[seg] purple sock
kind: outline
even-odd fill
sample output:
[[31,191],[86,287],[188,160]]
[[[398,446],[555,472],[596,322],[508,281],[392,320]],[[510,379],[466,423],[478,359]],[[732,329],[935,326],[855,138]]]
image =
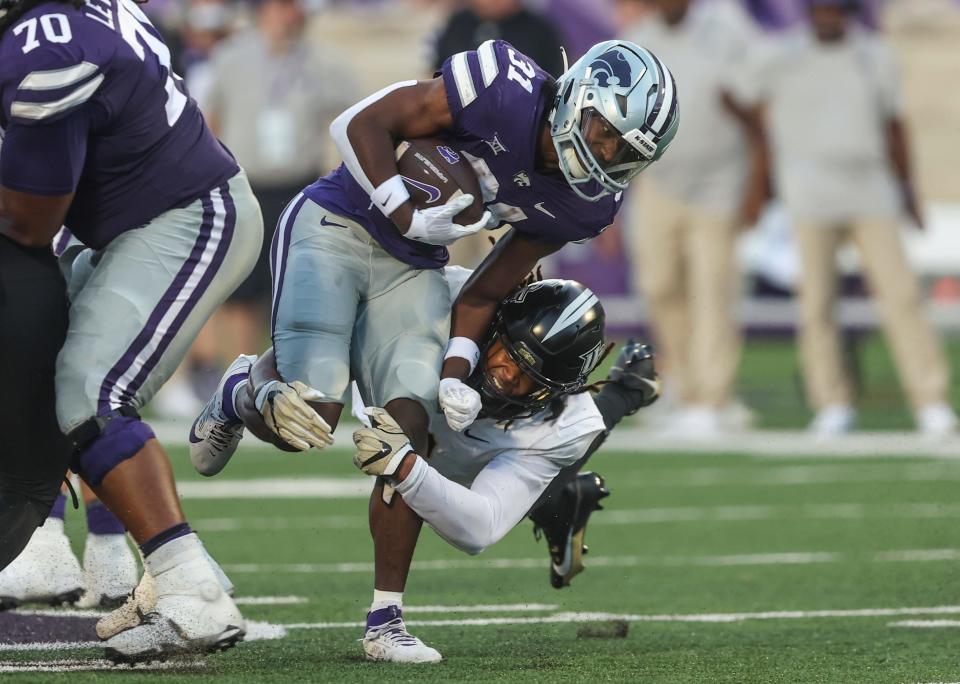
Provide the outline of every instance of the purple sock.
[[60,492],[57,497],[48,517],[52,518],[56,518],[60,520],[65,520],[66,495],[62,492]]
[[402,618],[402,611],[398,606],[393,605],[367,613],[366,630],[384,625],[394,619],[398,618]]
[[88,530],[90,534],[104,535],[113,534],[124,534],[126,530],[123,524],[103,503],[98,501],[87,504],[86,511]]
[[222,400],[222,409],[227,418],[233,421],[241,421],[234,404],[234,392],[238,384],[247,380],[249,376],[249,369],[232,375],[227,380],[224,385]]
[[192,533],[192,531],[188,523],[184,522],[173,526],[149,539],[143,544],[140,547],[145,558],[162,546],[169,542]]

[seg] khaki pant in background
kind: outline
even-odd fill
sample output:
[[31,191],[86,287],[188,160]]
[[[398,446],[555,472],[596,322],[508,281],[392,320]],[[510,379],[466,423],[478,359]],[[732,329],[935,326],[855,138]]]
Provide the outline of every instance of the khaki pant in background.
[[646,298],[659,365],[665,369],[664,376],[676,386],[681,404],[719,408],[732,399],[741,350],[741,336],[735,310],[739,275],[735,260],[735,248],[740,226],[735,218],[688,206],[662,193],[650,179],[645,178],[632,199],[629,220],[628,239],[634,286]]
[[851,382],[843,366],[839,329],[834,313],[837,292],[836,251],[847,238],[852,238],[857,248],[863,271],[881,316],[882,326],[908,399],[914,410],[947,400],[949,372],[939,341],[923,312],[923,304],[916,276],[909,267],[896,225],[892,220],[864,219],[853,221],[844,226],[826,225],[794,218],[793,225],[801,262],[799,303],[800,309],[799,345],[809,404],[816,410],[832,404],[852,404]]

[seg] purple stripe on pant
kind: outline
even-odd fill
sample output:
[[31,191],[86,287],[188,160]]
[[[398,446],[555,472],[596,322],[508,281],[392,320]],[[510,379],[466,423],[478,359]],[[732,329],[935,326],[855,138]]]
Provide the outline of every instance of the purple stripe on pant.
[[[106,376],[100,388],[98,413],[102,414],[111,410],[110,396],[116,385],[155,336],[158,326],[174,305],[199,265],[212,234],[216,216],[211,196],[204,196],[201,201],[203,212],[199,235],[189,255],[152,312],[140,333]],[[226,184],[218,188],[223,195],[226,216],[221,241],[214,256],[199,282],[157,346],[138,373],[123,391],[120,403],[126,403],[132,398],[152,371],[189,314],[194,308],[221,264],[231,239],[235,222],[235,209]]]
[[[271,246],[271,256],[270,260],[272,280],[276,285],[273,294],[271,324],[271,336],[274,335],[280,300],[282,292],[293,227],[300,210],[307,200],[307,196],[301,196],[287,216],[285,226],[278,225]],[[274,270],[282,232],[284,244],[279,268],[279,281]]]

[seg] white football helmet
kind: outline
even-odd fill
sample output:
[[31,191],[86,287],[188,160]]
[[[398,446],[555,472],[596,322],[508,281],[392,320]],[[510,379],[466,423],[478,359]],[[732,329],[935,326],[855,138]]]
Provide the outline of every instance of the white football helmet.
[[[630,180],[663,154],[675,135],[679,122],[676,84],[667,67],[649,51],[629,41],[612,40],[596,44],[558,79],[556,100],[550,116],[551,135],[559,157],[560,168],[567,181],[578,195],[589,201],[596,201],[605,195],[625,190]],[[594,152],[599,149],[605,149],[601,157]]]

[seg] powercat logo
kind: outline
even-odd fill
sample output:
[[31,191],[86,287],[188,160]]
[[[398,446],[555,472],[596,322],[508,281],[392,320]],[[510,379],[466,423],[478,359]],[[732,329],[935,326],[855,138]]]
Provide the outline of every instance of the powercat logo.
[[460,162],[460,155],[454,150],[448,146],[441,145],[436,147],[438,153],[450,164],[456,164]]

